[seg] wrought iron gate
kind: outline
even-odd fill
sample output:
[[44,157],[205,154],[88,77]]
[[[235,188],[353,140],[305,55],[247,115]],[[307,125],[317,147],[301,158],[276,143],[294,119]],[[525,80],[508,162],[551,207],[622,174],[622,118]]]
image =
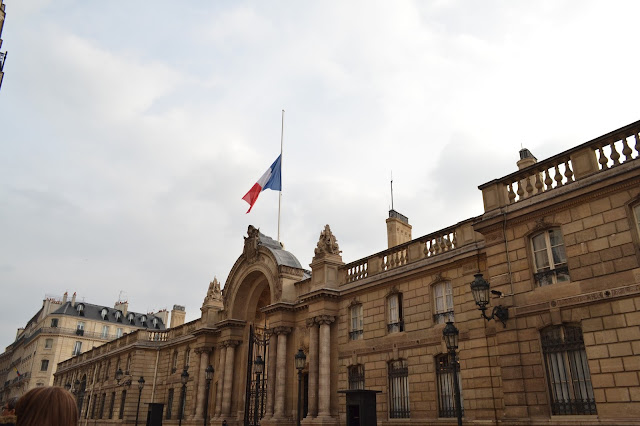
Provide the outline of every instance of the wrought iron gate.
[[[244,426],[259,426],[261,420],[264,415],[266,398],[266,385],[268,378],[267,372],[268,368],[267,362],[268,356],[269,337],[265,323],[265,328],[256,327],[251,323],[249,333],[248,346],[247,369],[244,421]],[[263,373],[258,375],[255,369],[256,367],[254,362],[259,355],[264,363]]]

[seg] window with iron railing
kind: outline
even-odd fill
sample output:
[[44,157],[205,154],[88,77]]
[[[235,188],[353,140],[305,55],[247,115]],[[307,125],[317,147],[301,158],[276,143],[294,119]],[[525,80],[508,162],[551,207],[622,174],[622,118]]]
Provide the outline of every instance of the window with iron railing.
[[[436,377],[438,396],[438,413],[439,417],[448,417],[446,418],[456,417],[454,381],[453,369],[454,367],[450,362],[450,358],[449,354],[442,354],[435,357],[436,367]],[[458,376],[458,384],[460,392],[461,404],[461,408],[464,414],[462,399],[462,383],[459,372],[459,365],[456,365]]]
[[166,419],[171,421],[173,404],[174,394],[174,390],[173,388],[168,390],[167,406],[166,413]]
[[562,325],[550,327],[541,332],[542,349],[544,358],[551,401],[551,410],[553,415],[584,415],[597,414],[594,395],[582,332],[579,326]]
[[559,228],[553,228],[540,233],[536,234],[531,237],[531,244],[534,260],[535,271],[534,275],[535,281],[538,286],[543,286],[562,282],[566,282],[570,280],[562,233]]
[[358,364],[359,365],[348,366],[348,375],[349,389],[356,390],[364,390],[365,386],[364,365]]
[[393,360],[388,363],[389,375],[389,418],[410,418],[409,382],[408,384],[408,364],[406,360]]

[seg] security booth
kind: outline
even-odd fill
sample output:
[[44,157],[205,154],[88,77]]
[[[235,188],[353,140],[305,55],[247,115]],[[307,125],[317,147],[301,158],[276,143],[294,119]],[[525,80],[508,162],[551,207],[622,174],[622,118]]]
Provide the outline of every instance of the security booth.
[[337,392],[346,394],[346,410],[347,426],[377,426],[376,400],[376,394],[382,391],[370,390],[357,390],[342,390]]
[[163,411],[164,405],[163,403],[147,403],[149,407],[148,406],[148,410],[146,426],[162,426]]

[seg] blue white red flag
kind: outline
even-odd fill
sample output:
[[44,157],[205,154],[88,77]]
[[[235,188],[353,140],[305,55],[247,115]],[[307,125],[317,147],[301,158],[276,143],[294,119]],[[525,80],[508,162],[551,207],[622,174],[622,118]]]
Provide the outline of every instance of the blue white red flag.
[[257,200],[260,193],[268,188],[273,190],[280,191],[281,189],[281,154],[269,168],[247,193],[242,199],[246,201],[250,206],[247,212],[248,214]]

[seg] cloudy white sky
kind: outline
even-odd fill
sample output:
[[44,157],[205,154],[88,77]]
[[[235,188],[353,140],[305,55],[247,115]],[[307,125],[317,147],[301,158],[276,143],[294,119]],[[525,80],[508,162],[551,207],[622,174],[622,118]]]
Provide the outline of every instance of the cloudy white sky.
[[390,203],[389,176],[393,169],[396,209],[409,217],[415,238],[483,212],[478,185],[514,171],[521,144],[541,159],[638,120],[638,1],[334,1],[312,2],[286,1],[155,1],[5,0],[7,16],[2,37],[8,55],[0,98],[0,343],[5,347],[40,306],[46,294],[76,293],[87,302],[112,306],[122,290],[134,311],[150,311],[185,304],[189,321],[196,318],[210,280],[216,275],[223,283],[240,252],[249,223],[276,237],[278,192],[264,191],[250,215],[241,198],[275,159],[280,149],[281,109],[285,109],[281,240],[307,266],[321,229],[330,223],[347,263],[386,248],[385,220]]

